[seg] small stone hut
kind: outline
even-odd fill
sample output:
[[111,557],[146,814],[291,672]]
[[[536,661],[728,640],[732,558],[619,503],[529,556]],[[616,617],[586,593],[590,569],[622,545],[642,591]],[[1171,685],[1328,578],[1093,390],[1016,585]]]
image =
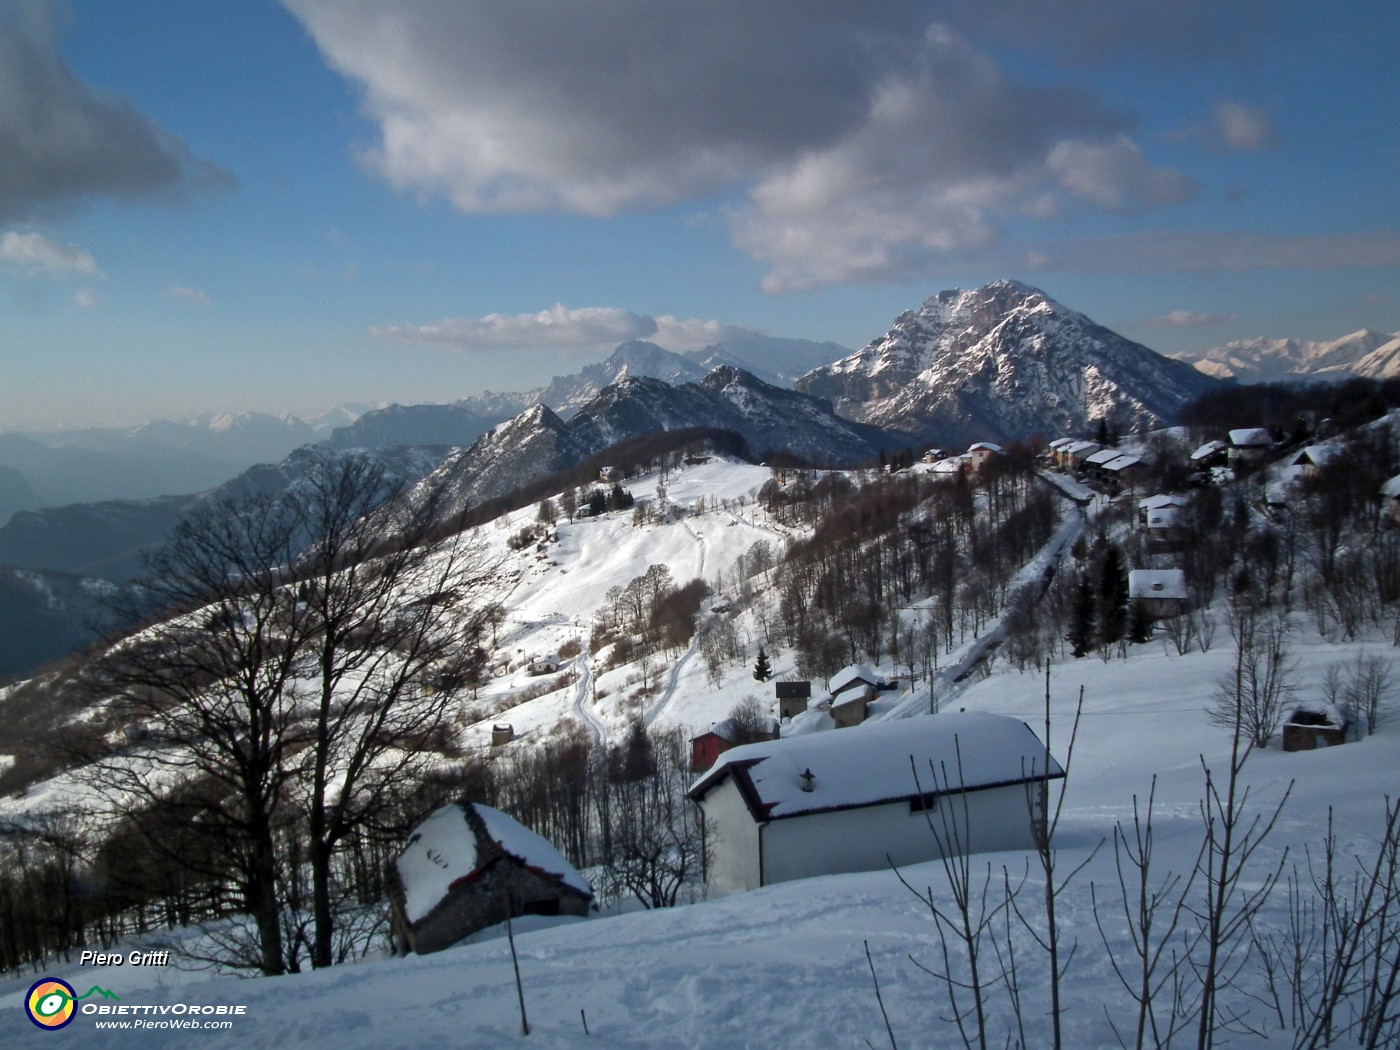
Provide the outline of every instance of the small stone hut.
[[548,841],[500,811],[476,803],[460,802],[441,806],[411,834],[404,849],[387,870],[393,936],[400,953],[428,954],[448,947],[477,931],[521,915],[586,915],[593,898],[591,887]]
[[1303,703],[1289,713],[1282,726],[1282,750],[1287,751],[1303,751],[1338,745],[1346,742],[1349,720],[1344,709],[1336,705],[1320,701]]

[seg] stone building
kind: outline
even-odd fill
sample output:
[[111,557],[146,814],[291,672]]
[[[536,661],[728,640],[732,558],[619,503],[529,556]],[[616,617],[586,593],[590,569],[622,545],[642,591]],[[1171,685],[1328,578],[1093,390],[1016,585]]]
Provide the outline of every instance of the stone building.
[[413,832],[401,854],[387,869],[392,929],[398,951],[425,954],[445,949],[476,931],[522,915],[586,915],[593,898],[591,887],[549,842],[502,812],[477,803],[459,802],[440,807]]

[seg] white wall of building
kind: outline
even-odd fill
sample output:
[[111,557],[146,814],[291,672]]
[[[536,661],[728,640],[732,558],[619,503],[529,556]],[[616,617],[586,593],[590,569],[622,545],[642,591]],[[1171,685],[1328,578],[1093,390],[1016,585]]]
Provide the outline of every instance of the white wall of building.
[[709,838],[710,855],[706,882],[711,891],[719,893],[738,892],[757,888],[761,885],[759,864],[760,850],[760,827],[753,819],[736,786],[733,777],[729,777],[706,795],[702,809],[709,822]]
[[710,793],[705,800],[705,811],[714,822],[718,837],[712,855],[710,885],[721,893],[754,888],[760,884],[758,855],[761,849],[763,885],[812,876],[886,868],[891,861],[900,866],[931,860],[952,852],[989,852],[1034,848],[1027,788],[1019,784],[939,798],[936,811],[911,811],[908,800],[861,808],[805,814],[766,822],[760,831],[730,779]]

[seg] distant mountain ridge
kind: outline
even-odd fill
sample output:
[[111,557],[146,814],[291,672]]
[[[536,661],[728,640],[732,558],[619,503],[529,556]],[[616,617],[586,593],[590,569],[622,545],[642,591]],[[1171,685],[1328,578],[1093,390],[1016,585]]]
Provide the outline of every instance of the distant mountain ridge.
[[546,405],[563,420],[568,420],[606,388],[628,378],[653,378],[675,385],[698,381],[719,366],[738,367],[774,387],[792,387],[799,375],[850,352],[837,344],[751,334],[732,335],[723,342],[681,354],[647,341],[635,340],[619,344],[608,357],[568,375],[554,377],[547,386],[528,391],[477,394],[446,404],[394,405],[365,414],[349,426],[336,429],[326,441],[333,448],[423,444],[469,445],[487,432],[535,405]]
[[[218,486],[197,493],[141,499],[86,502],[16,513],[0,530],[0,563],[26,569],[41,569],[117,581],[132,580],[141,574],[143,554],[163,542],[187,512],[199,503],[212,499],[264,496],[276,498],[298,484],[316,465],[346,454],[340,450],[303,445],[275,464],[256,465]],[[356,453],[372,456],[387,475],[407,487],[432,471],[452,451],[444,446],[369,450]]]
[[842,417],[899,429],[951,448],[978,439],[1009,440],[1044,434],[1081,432],[1104,418],[1130,430],[1159,426],[1175,418],[1182,408],[1217,381],[1121,336],[1049,298],[1044,292],[1016,281],[1002,280],[977,289],[944,291],[898,317],[887,333],[852,355],[808,373],[796,383],[799,391],[829,399]]
[[443,517],[454,517],[481,502],[504,495],[542,476],[572,467],[616,444],[656,432],[700,428],[738,433],[756,454],[784,450],[816,462],[849,465],[876,457],[880,450],[905,444],[903,436],[838,417],[824,401],[769,384],[733,366],[720,366],[695,383],[670,384],[648,376],[628,376],[604,388],[568,420],[541,403],[483,435],[470,447],[454,454],[422,483],[426,488],[440,487],[445,495]]
[[1190,364],[1203,374],[1248,383],[1300,381],[1339,381],[1350,377],[1389,378],[1400,376],[1400,333],[1389,334],[1363,329],[1333,340],[1325,341],[1261,338],[1235,341],[1208,350],[1181,352],[1171,355],[1173,359]]
[[[347,421],[361,406],[342,406],[310,422],[293,415],[276,416],[264,413],[211,414],[184,420],[159,419],[134,427],[99,427],[46,432],[0,433],[0,525],[15,511],[119,499],[128,500],[195,492],[217,485],[255,464],[280,461],[294,449],[319,440],[329,432],[329,423]],[[5,495],[18,486],[7,472],[19,472],[29,493],[19,488],[20,498]]]

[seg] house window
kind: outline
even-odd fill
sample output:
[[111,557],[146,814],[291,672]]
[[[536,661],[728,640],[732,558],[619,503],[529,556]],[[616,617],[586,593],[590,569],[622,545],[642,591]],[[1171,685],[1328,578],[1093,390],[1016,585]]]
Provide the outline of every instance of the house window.
[[938,807],[938,797],[933,793],[927,793],[911,797],[909,801],[910,814],[918,813],[936,812]]

